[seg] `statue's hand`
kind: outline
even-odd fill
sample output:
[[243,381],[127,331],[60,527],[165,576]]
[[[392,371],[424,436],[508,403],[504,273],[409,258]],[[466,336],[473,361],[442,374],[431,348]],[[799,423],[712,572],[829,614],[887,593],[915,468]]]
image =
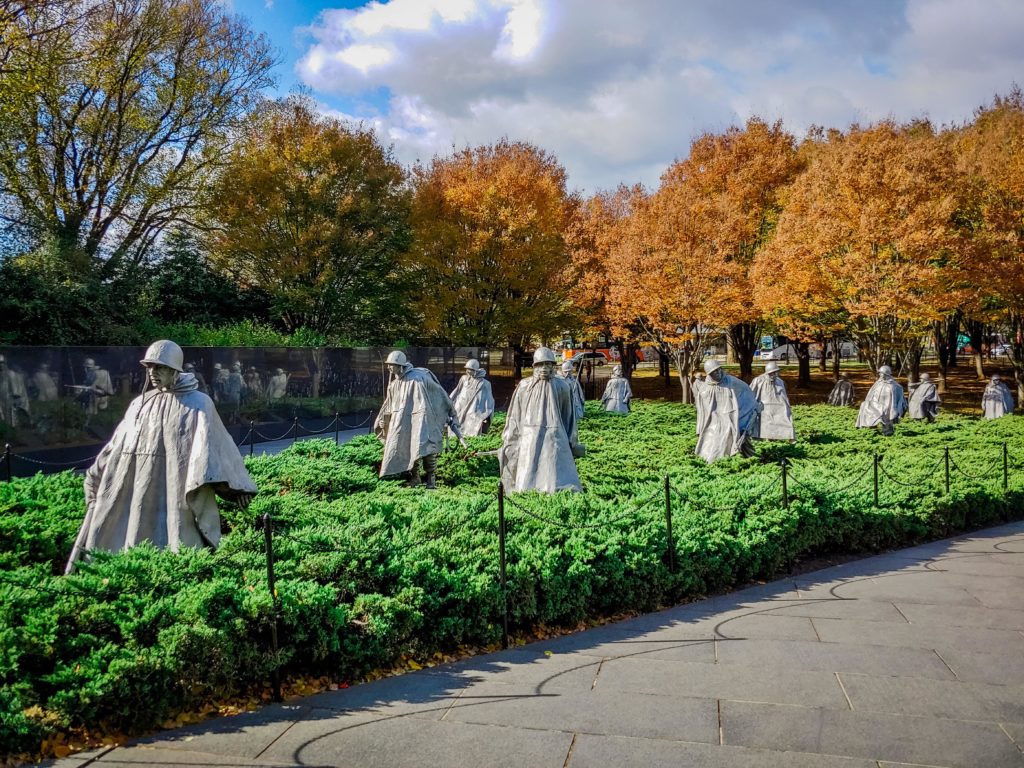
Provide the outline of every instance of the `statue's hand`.
[[255,494],[244,493],[240,493],[235,496],[234,501],[243,511],[247,510]]

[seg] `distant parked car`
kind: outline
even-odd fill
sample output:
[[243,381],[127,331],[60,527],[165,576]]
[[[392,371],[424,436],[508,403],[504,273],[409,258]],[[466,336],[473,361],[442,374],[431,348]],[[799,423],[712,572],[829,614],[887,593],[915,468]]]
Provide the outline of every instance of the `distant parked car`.
[[796,359],[796,351],[793,345],[784,345],[770,350],[761,350],[760,355],[760,359],[765,360],[772,360],[776,361],[781,360]]
[[1012,355],[1013,347],[1011,344],[1004,343],[1002,344],[993,345],[990,349],[990,356],[996,356],[1005,354]]
[[579,365],[585,362],[591,362],[595,365],[603,365],[607,363],[608,359],[603,353],[595,351],[590,352],[580,352],[576,354],[570,359],[575,365]]

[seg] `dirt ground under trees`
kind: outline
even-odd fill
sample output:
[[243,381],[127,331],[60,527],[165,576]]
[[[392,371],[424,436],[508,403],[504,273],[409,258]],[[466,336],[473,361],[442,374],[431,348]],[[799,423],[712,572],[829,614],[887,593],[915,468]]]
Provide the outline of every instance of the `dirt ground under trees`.
[[[980,415],[982,393],[991,375],[998,374],[1007,379],[1016,400],[1016,389],[1012,384],[1013,370],[1008,361],[995,359],[984,361],[985,378],[979,381],[972,358],[960,357],[957,366],[949,370],[947,391],[941,395],[943,400],[942,409],[969,415]],[[797,367],[795,363],[781,365],[781,372],[792,404],[808,405],[824,403],[834,384],[830,371],[822,373],[813,360],[811,370],[811,387],[797,387]],[[633,372],[631,383],[636,398],[676,400],[680,397],[680,385],[674,369],[668,381],[657,375],[657,368],[642,368]],[[844,363],[841,370],[848,375],[855,388],[855,401],[860,403],[877,376],[863,363]],[[934,381],[938,381],[938,367],[934,360],[924,360],[921,366],[921,373],[929,373]],[[754,370],[755,375],[762,373],[764,366],[755,361]],[[737,366],[725,366],[730,373],[737,374]],[[900,377],[899,382],[907,389],[906,377]]]

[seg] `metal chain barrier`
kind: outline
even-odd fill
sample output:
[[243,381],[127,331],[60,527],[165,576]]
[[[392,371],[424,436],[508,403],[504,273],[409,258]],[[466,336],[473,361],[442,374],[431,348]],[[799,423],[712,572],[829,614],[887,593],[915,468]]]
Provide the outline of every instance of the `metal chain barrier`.
[[345,422],[340,422],[340,426],[346,429],[350,430],[355,429],[359,429],[367,425],[374,416],[374,412],[371,411],[367,417],[360,423],[355,425],[350,425]]
[[[702,509],[707,512],[716,513],[729,513],[735,515],[738,510],[745,506],[749,505],[750,502],[738,502],[730,506],[717,507],[700,504],[699,502],[689,498],[682,492],[673,485],[669,485],[671,490],[679,501],[685,504],[691,504]],[[772,490],[781,483],[781,476],[777,476],[764,490],[758,492],[763,495]]]
[[328,425],[321,429],[315,430],[299,425],[303,431],[308,435],[322,434],[333,430],[339,422],[340,417],[336,415],[335,417]]
[[252,429],[255,435],[268,442],[274,442],[286,439],[292,433],[295,428],[295,424],[288,426],[287,430],[278,437],[271,437],[264,434],[258,430]]
[[549,518],[527,509],[506,495],[504,500],[518,511],[540,522],[553,526],[573,530],[598,529],[603,528],[633,517],[654,500],[662,498],[662,490],[658,489],[653,495],[631,510],[618,517],[595,524],[573,524]]
[[836,489],[831,488],[826,491],[818,491],[792,474],[787,477],[797,485],[812,493],[820,495],[837,494],[844,493],[863,480],[873,469],[873,462],[864,469],[861,474],[857,476],[850,482]]
[[236,443],[236,446],[240,448],[247,444],[247,443],[254,433],[254,429],[250,428],[248,432],[242,437],[240,441]]
[[980,481],[982,482],[993,479],[989,476],[992,469],[996,468],[1002,461],[1001,457],[989,462],[989,464],[977,475],[973,475],[967,472],[955,462],[951,454],[950,461],[951,467],[966,478],[975,481]]
[[[884,461],[879,461],[879,468],[881,472],[886,478],[900,486],[913,489],[919,489],[928,481],[920,482],[922,481],[907,483],[891,475],[886,468]],[[944,460],[942,459],[936,464],[932,471],[939,468]],[[935,476],[931,475],[932,480],[934,481]]]
[[46,461],[12,453],[11,458],[21,461],[42,466],[71,468],[84,462],[91,462],[95,460],[99,454],[68,462],[54,462]]

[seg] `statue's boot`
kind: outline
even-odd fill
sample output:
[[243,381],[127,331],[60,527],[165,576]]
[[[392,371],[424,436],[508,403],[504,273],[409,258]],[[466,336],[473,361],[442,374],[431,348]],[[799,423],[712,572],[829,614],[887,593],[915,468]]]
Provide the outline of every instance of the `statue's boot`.
[[409,471],[408,476],[407,485],[410,487],[417,487],[421,484],[420,461],[418,458],[414,463],[411,470]]
[[436,489],[436,477],[437,455],[435,454],[423,457],[423,464],[426,472],[425,485],[427,489]]

